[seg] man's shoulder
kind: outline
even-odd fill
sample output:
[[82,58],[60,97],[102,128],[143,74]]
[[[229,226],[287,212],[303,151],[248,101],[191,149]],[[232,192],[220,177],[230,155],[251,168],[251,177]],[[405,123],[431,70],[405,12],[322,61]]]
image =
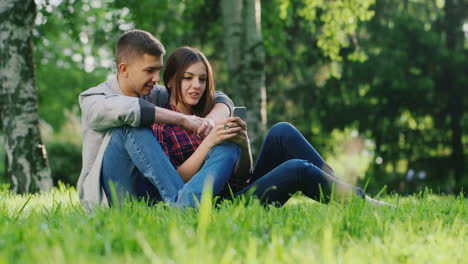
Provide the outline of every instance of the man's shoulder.
[[108,80],[96,86],[90,88],[80,93],[80,96],[86,96],[100,94],[105,95],[116,94],[114,84],[115,81],[112,79],[116,77],[113,77]]

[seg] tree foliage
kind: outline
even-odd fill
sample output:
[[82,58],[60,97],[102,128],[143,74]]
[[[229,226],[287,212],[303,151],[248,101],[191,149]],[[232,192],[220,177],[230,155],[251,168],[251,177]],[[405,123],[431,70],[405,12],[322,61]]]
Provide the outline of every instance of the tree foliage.
[[[329,153],[340,151],[335,131],[353,131],[370,143],[373,163],[367,173],[372,183],[387,184],[395,190],[404,190],[411,185],[405,178],[410,170],[424,171],[426,178],[448,192],[466,184],[466,162],[467,122],[466,107],[468,78],[464,72],[467,67],[467,42],[462,30],[462,22],[466,21],[467,7],[465,1],[349,0],[271,0],[261,2],[262,31],[266,60],[264,67],[267,93],[268,122],[288,121],[296,125],[320,152]],[[58,130],[66,120],[62,110],[74,108],[78,92],[103,81],[111,72],[113,44],[123,31],[133,28],[141,28],[154,34],[164,43],[169,53],[177,46],[190,45],[199,48],[207,55],[213,65],[217,87],[235,97],[236,88],[230,87],[227,77],[228,67],[223,42],[223,27],[220,1],[210,0],[183,1],[179,0],[137,1],[107,0],[103,1],[83,0],[66,0],[54,5],[49,2],[40,2],[35,37],[37,74],[41,116]]]

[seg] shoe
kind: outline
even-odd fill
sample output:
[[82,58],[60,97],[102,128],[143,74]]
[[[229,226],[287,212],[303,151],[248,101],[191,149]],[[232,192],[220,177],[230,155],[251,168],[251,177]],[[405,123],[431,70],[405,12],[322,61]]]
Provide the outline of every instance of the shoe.
[[397,206],[396,205],[381,201],[374,199],[368,196],[365,196],[365,200],[371,204],[371,205],[376,206],[388,206],[393,208],[397,208]]

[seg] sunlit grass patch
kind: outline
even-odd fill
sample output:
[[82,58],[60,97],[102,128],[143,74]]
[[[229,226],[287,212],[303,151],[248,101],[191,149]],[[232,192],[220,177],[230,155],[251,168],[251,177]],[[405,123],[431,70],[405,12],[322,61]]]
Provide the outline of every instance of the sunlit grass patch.
[[88,215],[80,206],[75,189],[62,187],[47,193],[31,195],[14,195],[4,189],[0,193],[0,262],[7,263],[19,262],[32,263],[83,263],[96,262],[129,263],[287,263],[461,263],[466,258],[467,224],[466,200],[462,197],[433,195],[429,193],[409,197],[391,196],[381,197],[386,201],[398,204],[399,208],[373,207],[358,199],[343,203],[321,204],[299,196],[280,208],[261,206],[257,200],[236,200],[212,205],[209,200],[202,201],[200,209],[180,209],[161,204],[150,206],[140,202],[128,202],[117,208],[98,210]]

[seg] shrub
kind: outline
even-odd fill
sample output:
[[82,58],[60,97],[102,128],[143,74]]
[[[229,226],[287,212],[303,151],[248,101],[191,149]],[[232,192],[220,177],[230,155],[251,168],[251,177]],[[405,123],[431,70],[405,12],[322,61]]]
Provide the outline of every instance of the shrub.
[[54,184],[54,186],[58,186],[58,182],[60,181],[68,185],[75,185],[79,177],[82,163],[81,150],[81,146],[72,143],[56,142],[49,142],[46,146],[48,154],[48,158],[52,176]]

